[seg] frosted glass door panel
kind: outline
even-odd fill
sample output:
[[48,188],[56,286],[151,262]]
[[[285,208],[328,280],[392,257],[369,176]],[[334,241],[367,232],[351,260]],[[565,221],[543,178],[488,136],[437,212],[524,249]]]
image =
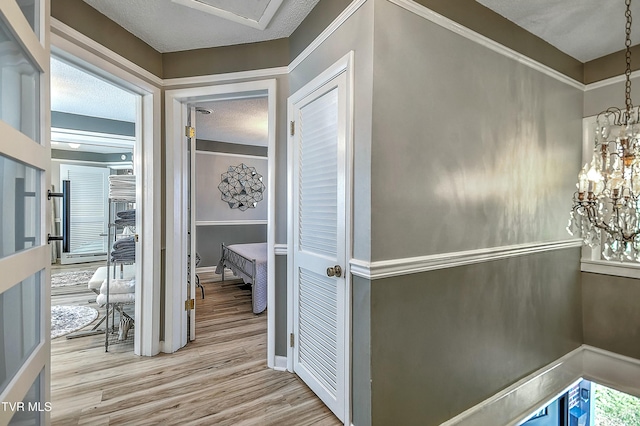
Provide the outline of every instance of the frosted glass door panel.
[[30,388],[22,402],[24,403],[25,410],[16,412],[8,425],[25,426],[38,426],[43,424],[42,417],[44,412],[48,411],[52,408],[50,403],[43,402],[42,391],[42,387],[41,385],[43,372],[41,372]]
[[0,21],[0,119],[35,141],[40,141],[39,122],[39,85],[40,73],[16,41],[4,22]]
[[16,0],[22,12],[36,35],[39,36],[39,29],[38,20],[39,12],[37,9],[37,5],[35,0]]
[[40,207],[39,203],[40,197],[35,196],[40,193],[40,171],[0,155],[0,194],[2,198],[2,203],[0,209],[0,259],[20,251],[36,246],[40,244]]
[[0,352],[5,355],[0,360],[0,394],[4,391],[7,385],[29,356],[41,341],[40,321],[41,317],[41,271],[19,283],[3,293],[0,293]]

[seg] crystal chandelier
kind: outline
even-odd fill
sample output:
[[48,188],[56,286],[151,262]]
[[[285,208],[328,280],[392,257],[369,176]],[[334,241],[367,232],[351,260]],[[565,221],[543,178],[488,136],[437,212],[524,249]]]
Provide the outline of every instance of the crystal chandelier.
[[626,0],[626,40],[626,62],[625,109],[611,107],[597,115],[595,143],[591,164],[585,164],[578,176],[577,189],[573,197],[573,205],[567,230],[572,235],[581,235],[585,245],[592,247],[600,246],[604,259],[640,262],[640,136],[638,122],[640,110],[633,107],[631,99],[631,39],[631,21],[630,0]]

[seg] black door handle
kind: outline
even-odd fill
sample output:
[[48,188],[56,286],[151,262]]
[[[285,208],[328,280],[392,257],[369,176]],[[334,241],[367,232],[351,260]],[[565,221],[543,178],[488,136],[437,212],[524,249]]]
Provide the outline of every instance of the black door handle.
[[71,184],[70,180],[63,180],[62,185],[62,193],[55,193],[48,190],[48,199],[55,197],[62,197],[62,209],[63,213],[62,222],[62,236],[56,236],[48,235],[48,243],[51,241],[62,241],[62,250],[65,254],[70,252],[70,200]]

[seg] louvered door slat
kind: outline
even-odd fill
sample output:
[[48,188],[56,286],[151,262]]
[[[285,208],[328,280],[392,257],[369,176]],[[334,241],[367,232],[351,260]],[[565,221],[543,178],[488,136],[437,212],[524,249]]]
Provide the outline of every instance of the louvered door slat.
[[[327,203],[331,206],[337,205],[337,166],[336,162],[338,141],[337,136],[337,91],[333,90],[303,108],[300,123],[300,143],[299,153],[300,163],[299,167],[300,173],[299,197],[300,203],[299,226],[300,246],[302,250],[321,252],[329,256],[335,256],[337,252],[335,227],[337,223],[337,216],[336,209],[326,209]],[[314,212],[320,210],[325,213],[322,218],[315,217]],[[328,230],[318,234],[320,226]]]
[[[335,341],[337,334],[337,309],[335,281],[311,271],[301,268],[299,272],[299,310],[300,332],[299,340],[300,352],[300,364],[322,377],[325,385],[335,394],[337,383],[336,371],[337,355],[335,345],[327,345],[326,341]],[[332,292],[331,297],[326,297],[326,294],[318,294],[318,288]],[[319,306],[324,312],[320,311]]]

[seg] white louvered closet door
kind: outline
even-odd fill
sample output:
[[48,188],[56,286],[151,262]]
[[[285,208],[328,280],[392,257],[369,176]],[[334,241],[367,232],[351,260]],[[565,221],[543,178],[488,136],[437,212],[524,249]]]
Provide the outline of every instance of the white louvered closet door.
[[60,181],[71,180],[70,215],[70,253],[61,253],[61,263],[66,264],[106,259],[106,254],[108,249],[106,236],[108,221],[108,177],[110,173],[110,168],[60,164]]
[[[294,370],[337,416],[344,421],[345,408],[349,398],[346,394],[345,319],[345,287],[346,245],[345,224],[346,168],[345,145],[346,128],[345,107],[345,91],[346,77],[344,73],[292,105],[295,119],[294,144],[294,221],[296,225],[294,243]],[[336,273],[336,265],[342,269],[342,273]]]

